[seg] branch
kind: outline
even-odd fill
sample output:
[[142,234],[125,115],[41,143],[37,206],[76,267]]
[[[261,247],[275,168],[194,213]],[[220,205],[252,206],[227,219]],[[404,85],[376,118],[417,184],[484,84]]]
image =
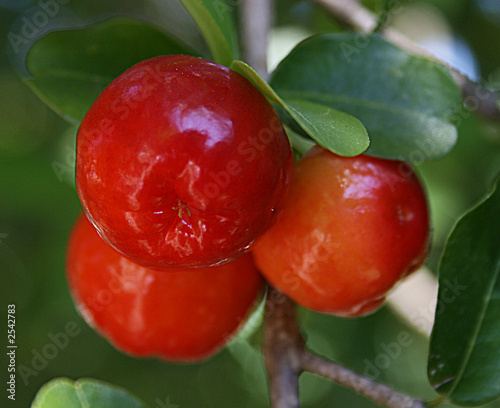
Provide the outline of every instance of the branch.
[[298,380],[301,372],[301,358],[305,345],[303,338],[296,323],[295,306],[291,300],[270,286],[267,298],[264,337],[264,357],[269,379],[271,406],[275,408],[299,408],[299,400]]
[[[354,390],[387,408],[424,408],[423,403],[393,390],[389,387],[363,377],[337,364],[324,360],[305,351],[305,341],[297,324],[295,310],[295,304],[288,298],[273,288],[269,287],[266,303],[263,352],[269,380],[271,408],[299,408],[299,376],[305,370],[324,376]],[[243,47],[246,61],[266,80],[269,76],[267,70],[267,39],[272,23],[272,11],[271,0],[243,0],[241,7],[241,20]]]
[[399,392],[384,384],[378,383],[336,363],[324,359],[313,354],[305,349],[305,341],[296,322],[295,305],[291,300],[270,286],[266,304],[264,339],[264,356],[269,379],[271,407],[276,408],[299,408],[299,400],[298,380],[301,373],[307,371],[325,377],[370,399],[382,407],[391,408],[426,408],[424,402]]
[[[476,111],[487,119],[500,120],[500,108],[498,104],[498,98],[496,93],[473,81],[460,71],[430,52],[418,46],[398,31],[390,28],[387,28],[382,31],[382,35],[390,42],[398,46],[415,55],[426,57],[447,67],[450,71],[457,84],[460,88],[464,99],[470,107],[470,109]],[[370,34],[377,27],[378,19],[372,12],[360,5],[357,1],[349,0],[312,0],[330,14],[336,19],[342,22],[352,29],[361,33]]]
[[272,2],[269,0],[243,0],[240,7],[241,19],[241,33],[243,49],[245,57],[247,63],[253,67],[260,76],[267,80],[269,76],[267,69],[267,48],[268,34],[272,27]]
[[306,351],[303,355],[302,365],[304,370],[324,377],[332,380],[370,399],[382,407],[393,408],[426,408],[426,405],[420,400],[412,398],[407,395],[398,392],[386,385],[378,383],[368,378],[362,376],[338,364],[325,360]]

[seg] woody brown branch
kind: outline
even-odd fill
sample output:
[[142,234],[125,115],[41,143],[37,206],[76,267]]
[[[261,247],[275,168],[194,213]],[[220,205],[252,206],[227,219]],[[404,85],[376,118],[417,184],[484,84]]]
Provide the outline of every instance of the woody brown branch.
[[264,336],[264,356],[269,382],[271,406],[275,408],[299,408],[299,395],[298,382],[299,376],[302,371],[302,363],[301,359],[305,345],[305,342],[296,323],[295,306],[291,300],[270,286],[268,293],[266,305]]
[[243,0],[240,7],[240,22],[243,52],[246,60],[253,68],[264,80],[268,80],[267,59],[267,47],[268,35],[272,27],[273,17],[272,0]]
[[302,366],[303,370],[320,375],[348,388],[372,400],[382,407],[391,408],[425,408],[426,406],[422,401],[396,391],[390,387],[384,384],[378,383],[366,377],[361,376],[353,371],[333,362],[323,359],[311,353],[305,352],[302,357]]
[[269,381],[271,405],[274,408],[299,408],[299,400],[298,380],[301,373],[307,371],[327,378],[373,401],[382,407],[391,408],[426,408],[424,402],[397,391],[388,386],[361,375],[339,364],[320,357],[305,349],[305,341],[297,324],[294,302],[273,288],[269,288],[267,297],[264,336],[264,355]]

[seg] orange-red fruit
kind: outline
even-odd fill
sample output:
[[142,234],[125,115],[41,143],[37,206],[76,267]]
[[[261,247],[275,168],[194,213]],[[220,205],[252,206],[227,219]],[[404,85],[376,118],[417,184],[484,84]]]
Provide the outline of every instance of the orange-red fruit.
[[67,272],[70,289],[78,309],[87,322],[119,349],[134,356],[154,356],[169,361],[198,361],[213,355],[227,342],[247,316],[261,292],[263,282],[250,255],[246,255],[233,262],[218,267],[191,269],[169,269],[154,271],[134,263],[117,252],[105,243],[85,217],[80,217],[75,226],[70,239],[67,262]]
[[397,281],[420,266],[426,258],[429,233],[429,217],[426,197],[420,182],[408,164],[362,155],[350,158],[338,156],[319,147],[315,147],[298,162],[283,215],[276,225],[256,243],[253,253],[258,267],[270,283],[301,305],[316,311],[346,316],[358,316],[370,313],[382,304],[386,294]]
[[282,209],[293,166],[292,152],[286,133],[273,107],[251,83],[239,74],[219,64],[186,55],[165,55],[142,61],[123,73],[104,89],[85,116],[78,130],[76,164],[76,187],[84,209],[102,237],[118,251],[138,263],[148,267],[204,267],[229,262],[247,253],[253,242],[273,224]]

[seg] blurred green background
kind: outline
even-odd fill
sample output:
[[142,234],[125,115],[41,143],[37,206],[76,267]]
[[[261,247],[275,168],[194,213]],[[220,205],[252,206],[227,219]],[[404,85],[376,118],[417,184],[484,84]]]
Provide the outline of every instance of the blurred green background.
[[[127,388],[153,407],[268,407],[265,374],[259,349],[260,331],[239,338],[214,358],[204,363],[191,365],[169,364],[152,359],[135,359],[117,351],[87,326],[74,309],[65,280],[65,254],[67,238],[73,223],[81,210],[74,186],[74,150],[76,129],[52,112],[23,82],[8,61],[8,35],[21,12],[31,6],[38,7],[35,1],[0,0],[0,37],[4,45],[0,50],[0,236],[1,306],[6,320],[7,304],[16,304],[17,380],[16,400],[13,404],[2,390],[1,406],[28,407],[39,387],[54,377],[93,377]],[[399,315],[387,305],[374,315],[361,319],[347,320],[300,310],[300,318],[311,348],[360,372],[365,371],[403,391],[425,398],[436,396],[426,380],[427,338],[411,320]],[[471,75],[494,87],[500,88],[500,2],[493,0],[436,0],[424,1],[402,1],[390,23],[418,42],[454,63]],[[451,154],[441,161],[417,164],[429,192],[434,228],[434,240],[428,266],[434,272],[446,237],[458,217],[487,191],[493,178],[500,170],[500,124],[479,118],[473,111],[464,109],[459,118],[459,142]],[[294,43],[309,34],[341,29],[323,13],[307,2],[281,0],[276,3],[276,27],[271,36],[270,65],[274,65]],[[368,401],[327,381],[305,373],[301,378],[303,407],[374,407]],[[75,322],[79,332],[45,364],[32,359],[52,342],[53,335],[64,333],[67,322]],[[112,11],[120,13],[134,2],[100,2],[97,10],[92,9],[94,2],[73,0],[66,7],[85,10],[89,15]],[[396,357],[385,358],[387,347],[408,331],[411,340]],[[1,378],[6,381],[8,364],[2,351]],[[366,6],[376,10],[380,1],[364,1]],[[20,365],[32,370],[20,376]],[[146,8],[148,0],[134,4]],[[2,344],[7,344],[6,333]]]

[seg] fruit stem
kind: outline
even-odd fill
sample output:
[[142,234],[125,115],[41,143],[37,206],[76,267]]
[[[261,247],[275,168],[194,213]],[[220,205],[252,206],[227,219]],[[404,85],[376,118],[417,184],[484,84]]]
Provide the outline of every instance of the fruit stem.
[[178,217],[182,219],[183,218],[182,214],[183,210],[186,210],[188,214],[188,216],[192,216],[192,214],[190,210],[188,205],[180,200],[179,198],[178,201],[178,206],[172,207],[173,210],[178,210]]
[[299,408],[299,393],[298,382],[299,376],[302,371],[300,357],[304,349],[305,342],[296,323],[295,306],[291,300],[273,288],[269,287],[266,304],[265,315],[264,342],[264,357],[269,380],[271,407],[276,408]]
[[270,286],[268,291],[265,312],[264,345],[264,356],[269,382],[271,408],[299,408],[299,377],[302,372],[307,371],[331,380],[373,401],[382,407],[391,408],[428,408],[424,402],[397,391],[388,386],[361,375],[339,364],[325,359],[316,355],[310,351],[306,350],[304,338],[297,324],[294,302]]

